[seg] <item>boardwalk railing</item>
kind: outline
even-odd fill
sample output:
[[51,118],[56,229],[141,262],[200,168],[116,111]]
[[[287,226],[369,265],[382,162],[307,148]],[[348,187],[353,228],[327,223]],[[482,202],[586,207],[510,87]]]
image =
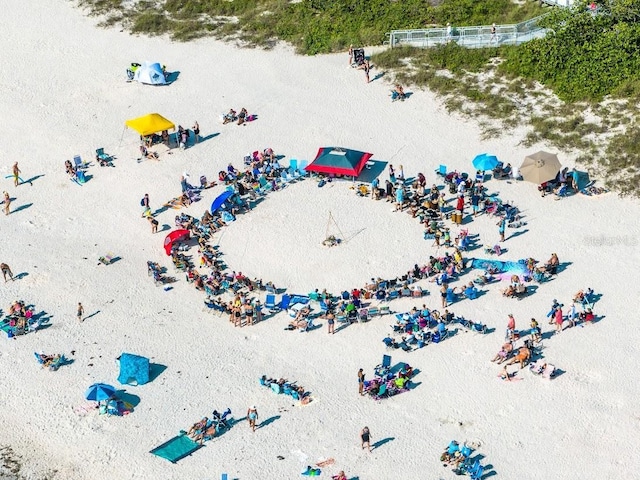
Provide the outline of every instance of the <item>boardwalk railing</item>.
[[[403,45],[418,47],[431,47],[450,42],[454,42],[461,46],[473,48],[495,47],[505,45],[518,45],[533,39],[543,37],[546,32],[537,22],[546,15],[542,15],[521,23],[496,26],[496,32],[492,33],[492,26],[471,26],[452,28],[437,28],[406,30],[394,30],[389,33],[387,43],[392,47]],[[556,6],[569,7],[573,6],[574,0],[541,0],[545,3]]]

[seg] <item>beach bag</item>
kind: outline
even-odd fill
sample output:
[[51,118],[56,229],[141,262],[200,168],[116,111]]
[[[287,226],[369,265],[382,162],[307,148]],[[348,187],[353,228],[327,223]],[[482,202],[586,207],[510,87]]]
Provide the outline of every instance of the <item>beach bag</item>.
[[145,206],[144,202],[145,204],[144,198],[142,198],[140,202],[140,206]]

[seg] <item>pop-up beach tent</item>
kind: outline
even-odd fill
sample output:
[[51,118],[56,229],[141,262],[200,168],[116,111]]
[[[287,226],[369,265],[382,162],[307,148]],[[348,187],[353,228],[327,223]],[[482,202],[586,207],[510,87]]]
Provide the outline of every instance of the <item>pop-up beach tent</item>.
[[134,74],[134,80],[144,84],[155,85],[165,85],[167,84],[164,72],[163,73],[162,66],[158,63],[145,62],[144,64],[137,68]]
[[150,379],[150,362],[148,358],[141,356],[127,353],[123,353],[119,358],[120,368],[120,372],[117,380],[122,384],[142,385],[148,383]]
[[342,175],[357,177],[371,156],[373,154],[337,147],[324,147],[319,149],[316,157],[312,163],[304,169],[309,172],[315,172],[327,174]]
[[142,136],[146,136],[166,130],[173,130],[175,127],[174,123],[157,113],[152,113],[143,116],[125,121],[125,125],[139,133]]

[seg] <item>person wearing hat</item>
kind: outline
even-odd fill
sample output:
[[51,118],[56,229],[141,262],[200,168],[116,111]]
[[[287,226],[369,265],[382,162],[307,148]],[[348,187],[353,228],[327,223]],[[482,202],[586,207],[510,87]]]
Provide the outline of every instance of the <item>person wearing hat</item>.
[[249,422],[249,425],[253,432],[255,432],[256,426],[256,422],[258,418],[258,413],[255,405],[254,405],[250,407],[249,408],[247,414],[247,418]]

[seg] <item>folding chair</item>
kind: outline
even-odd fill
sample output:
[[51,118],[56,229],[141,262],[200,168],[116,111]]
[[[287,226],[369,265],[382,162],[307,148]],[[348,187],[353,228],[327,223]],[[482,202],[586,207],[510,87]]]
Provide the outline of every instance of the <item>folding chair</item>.
[[272,312],[277,311],[276,304],[276,299],[275,294],[267,294],[264,306],[266,308]]
[[378,308],[376,307],[371,307],[368,309],[368,313],[370,318],[376,315],[380,315],[380,312]]
[[306,176],[307,174],[306,170],[305,170],[308,164],[308,161],[306,160],[301,160],[298,162],[298,166],[297,169],[300,175],[302,176]]
[[436,174],[445,177],[447,174],[447,169],[446,165],[441,165],[443,164],[439,165],[438,169],[435,170]]
[[104,160],[102,161],[108,162],[112,160],[112,157],[104,152],[104,148],[99,148],[97,149],[96,150],[96,155],[99,160]]
[[84,169],[88,168],[89,164],[90,163],[87,163],[83,162],[80,155],[77,155],[73,157],[74,164],[77,170],[78,169]]
[[380,315],[387,315],[391,313],[390,311],[390,307],[386,305],[380,307]]

